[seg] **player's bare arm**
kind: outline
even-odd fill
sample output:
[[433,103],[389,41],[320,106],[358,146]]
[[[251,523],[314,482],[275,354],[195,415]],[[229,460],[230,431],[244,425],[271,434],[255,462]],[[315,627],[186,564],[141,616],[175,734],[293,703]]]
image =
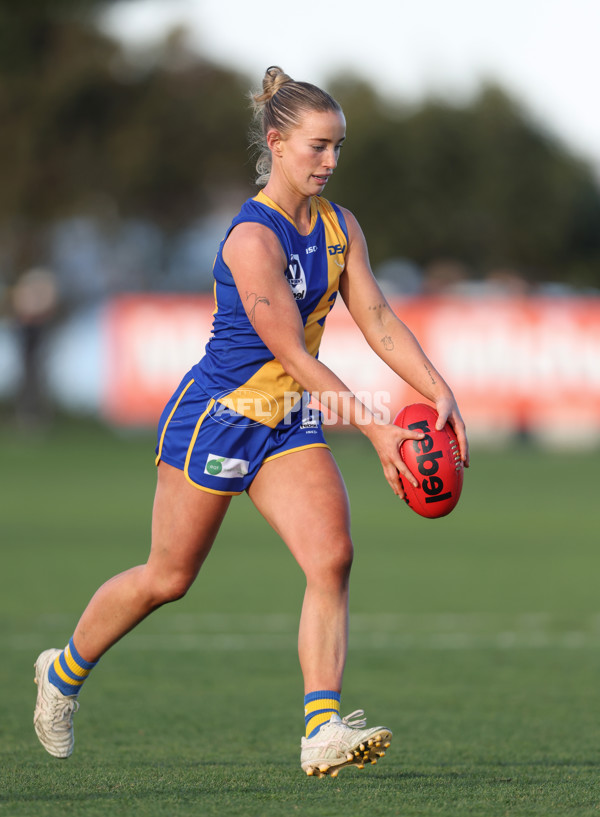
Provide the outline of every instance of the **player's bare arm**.
[[403,379],[431,401],[436,402],[449,388],[435,368],[425,355],[414,335],[394,313],[381,290],[371,270],[365,238],[354,216],[348,211],[344,211],[349,233],[349,244],[346,259],[346,268],[340,282],[340,292],[354,320],[372,349]]
[[246,305],[246,309],[250,322],[254,325],[256,321],[256,309],[258,304],[262,303],[270,307],[270,301],[264,296],[262,296],[255,292],[247,292],[245,301]]
[[273,232],[262,224],[242,223],[233,230],[226,243],[223,251],[224,259],[232,273],[246,311],[258,335],[285,370],[301,387],[312,393],[336,392],[345,395],[350,394],[349,388],[327,367],[309,353],[305,345],[303,324],[295,301],[283,272],[287,262],[279,241]]
[[[313,394],[343,396],[350,410],[349,421],[369,437],[381,459],[385,476],[395,493],[403,497],[403,491],[398,479],[398,471],[409,481],[415,481],[399,455],[399,446],[404,439],[420,439],[422,434],[404,429],[378,425],[372,414],[369,422],[363,422],[371,413],[353,395],[345,383],[326,366],[311,355],[306,349],[302,322],[295,301],[283,272],[287,263],[281,245],[269,229],[261,225],[246,222],[233,230],[224,247],[224,258],[232,274],[248,315],[258,335],[290,376],[304,389]],[[324,402],[325,407],[336,409]]]
[[427,357],[413,334],[392,310],[371,270],[366,242],[360,226],[352,213],[344,209],[349,235],[349,243],[346,258],[346,268],[340,280],[340,292],[354,320],[372,349],[398,375],[427,399],[434,403],[439,414],[438,429],[442,428],[448,420],[457,434],[462,461],[468,466],[468,445],[464,424],[452,392],[442,376]]

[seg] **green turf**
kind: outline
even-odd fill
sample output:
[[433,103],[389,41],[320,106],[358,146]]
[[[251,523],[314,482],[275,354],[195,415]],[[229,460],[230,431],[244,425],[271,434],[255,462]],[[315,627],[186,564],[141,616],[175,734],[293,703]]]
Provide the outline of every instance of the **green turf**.
[[550,454],[526,447],[494,452],[475,451],[459,508],[446,520],[420,520],[387,490],[374,454],[360,437],[333,437],[332,444],[349,486],[357,551],[352,582],[352,634],[343,701],[343,712],[365,706],[370,722],[383,722],[394,730],[393,746],[381,763],[362,772],[347,770],[336,779],[307,779],[298,767],[302,725],[302,688],[295,650],[295,633],[303,586],[299,569],[244,496],[235,500],[214,550],[188,597],[158,612],[103,658],[82,694],[75,755],[65,762],[52,759],[38,746],[31,723],[34,696],[32,664],[40,649],[65,644],[84,603],[102,580],[146,557],[154,479],[151,438],[146,435],[119,436],[85,425],[59,425],[50,436],[2,432],[0,618],[2,711],[0,717],[0,816],[185,815],[482,815],[597,815],[600,810],[600,720],[597,716],[600,669],[600,552],[597,545],[597,453]]

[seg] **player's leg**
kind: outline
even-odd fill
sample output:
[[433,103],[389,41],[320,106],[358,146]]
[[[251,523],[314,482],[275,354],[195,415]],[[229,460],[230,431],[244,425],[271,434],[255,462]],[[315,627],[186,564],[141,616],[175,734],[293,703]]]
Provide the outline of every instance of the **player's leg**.
[[262,467],[248,490],[251,500],[287,545],[307,578],[299,632],[299,656],[305,684],[305,692],[321,689],[340,691],[347,649],[348,617],[348,589],[353,550],[350,534],[350,514],[345,486],[331,452],[326,448],[310,448],[268,460]]
[[187,482],[182,471],[161,461],[158,470],[158,480],[153,512],[151,553],[146,564],[131,568],[106,582],[95,594],[86,608],[66,649],[45,650],[38,658],[35,665],[35,680],[38,686],[34,723],[38,738],[49,753],[57,757],[68,757],[73,749],[72,715],[78,707],[77,696],[86,677],[101,655],[157,607],[181,597],[191,585],[210,550],[231,498],[200,490]]
[[349,577],[353,553],[348,499],[342,478],[329,449],[316,447],[287,454],[268,461],[264,464],[248,490],[252,501],[286,543],[307,577],[299,634],[299,653],[305,686],[306,735],[301,742],[301,766],[308,775],[336,775],[341,767],[352,765],[361,768],[383,756],[392,736],[390,730],[381,726],[368,728],[361,709],[344,719],[339,718],[339,703],[347,648]]
[[189,483],[181,470],[162,462],[158,465],[158,479],[152,518],[152,545],[147,563],[130,569],[107,581],[92,598],[75,629],[74,638],[79,653],[86,661],[95,662],[111,646],[155,609],[164,604],[181,598],[191,586],[211,548],[232,497],[214,494],[198,489]]

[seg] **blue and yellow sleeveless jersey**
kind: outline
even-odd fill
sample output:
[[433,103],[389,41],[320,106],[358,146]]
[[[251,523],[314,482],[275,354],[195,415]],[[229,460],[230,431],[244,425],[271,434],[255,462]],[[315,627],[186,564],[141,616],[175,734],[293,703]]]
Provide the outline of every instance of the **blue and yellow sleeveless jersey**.
[[[293,405],[300,400],[302,389],[284,370],[255,331],[247,316],[230,270],[224,262],[222,252],[225,241],[233,228],[242,222],[254,222],[266,225],[277,235],[287,259],[285,273],[303,321],[306,347],[310,354],[317,357],[326,318],[334,303],[338,292],[340,276],[344,268],[348,241],[345,219],[339,207],[322,198],[313,196],[311,200],[311,222],[309,235],[301,235],[288,215],[261,191],[257,196],[246,201],[233,221],[220,247],[214,263],[214,286],[215,306],[212,333],[203,358],[193,368],[191,374],[204,391],[226,406],[264,425],[276,427]],[[247,399],[249,395],[265,395],[267,406]]]

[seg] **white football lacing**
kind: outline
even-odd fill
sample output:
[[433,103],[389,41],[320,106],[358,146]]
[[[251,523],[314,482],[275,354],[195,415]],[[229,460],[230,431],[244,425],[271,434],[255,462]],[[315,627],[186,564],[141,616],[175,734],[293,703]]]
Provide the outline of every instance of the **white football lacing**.
[[356,728],[366,728],[367,720],[365,716],[364,710],[360,709],[354,711],[341,719],[342,723],[349,727]]

